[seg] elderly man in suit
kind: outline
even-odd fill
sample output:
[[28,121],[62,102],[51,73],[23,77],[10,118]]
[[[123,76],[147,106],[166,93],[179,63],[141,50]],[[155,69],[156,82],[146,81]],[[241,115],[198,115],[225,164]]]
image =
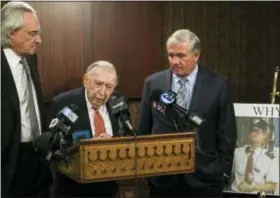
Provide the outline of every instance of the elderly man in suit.
[[[206,120],[205,124],[197,130],[195,172],[190,174],[183,174],[179,175],[154,177],[149,179],[150,187],[150,197],[220,197],[222,196],[224,180],[231,172],[233,157],[237,134],[233,103],[229,91],[227,80],[219,74],[204,68],[198,65],[198,61],[200,56],[200,40],[194,33],[187,29],[183,29],[175,32],[169,37],[166,44],[170,68],[153,74],[145,79],[141,103],[139,132],[140,134],[163,133],[171,133],[179,130],[171,119],[155,109],[151,103],[151,97],[154,89],[161,89],[165,91],[171,90],[177,93],[177,104],[188,110],[190,113],[194,113],[200,116]],[[192,131],[193,127],[178,117],[178,123],[181,125],[180,130],[185,131]]]
[[[73,126],[72,129],[75,133],[81,131],[88,131],[91,138],[110,138],[114,136],[121,136],[121,131],[127,128],[120,129],[117,119],[108,106],[108,100],[112,97],[117,97],[121,94],[115,91],[118,81],[115,67],[110,62],[104,61],[98,61],[93,63],[88,67],[83,79],[83,87],[79,88],[60,94],[54,98],[49,110],[48,117],[48,122],[64,107],[73,104],[77,105],[79,108],[79,118]],[[117,187],[115,182],[104,182],[88,184],[80,184],[67,178],[63,175],[58,174],[56,182],[57,184],[55,195],[59,197],[63,196],[74,197],[112,197],[116,195]]]
[[9,2],[2,7],[1,14],[1,67],[1,116],[1,120],[2,124],[1,129],[1,139],[2,191],[2,196],[6,197],[31,197],[47,195],[50,184],[50,173],[48,168],[40,162],[40,154],[34,150],[32,141],[42,133],[43,103],[43,96],[42,96],[39,76],[37,68],[37,57],[35,53],[38,46],[41,42],[40,29],[40,24],[35,11],[31,6],[23,2]]

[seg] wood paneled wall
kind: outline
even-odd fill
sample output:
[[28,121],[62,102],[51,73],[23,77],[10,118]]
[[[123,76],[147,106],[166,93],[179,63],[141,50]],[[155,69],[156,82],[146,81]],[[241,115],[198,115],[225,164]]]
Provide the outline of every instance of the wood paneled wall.
[[139,98],[142,92],[143,80],[148,75],[163,68],[162,59],[162,55],[160,47],[161,37],[161,7],[159,2],[29,2],[36,10],[41,23],[43,42],[38,52],[39,62],[39,68],[46,102],[53,96],[61,92],[78,87],[82,85],[82,77],[86,67],[96,60],[107,60],[111,62],[116,66],[119,77],[119,85],[118,90],[130,98]]
[[187,28],[196,32],[202,43],[202,52],[199,64],[223,74],[229,78],[233,97],[235,102],[256,103],[270,103],[270,92],[272,91],[273,75],[276,66],[280,64],[280,6],[279,2],[214,2],[189,1],[185,2],[163,2],[163,40],[166,40],[173,31],[183,28]]
[[[229,78],[234,102],[255,103],[269,103],[273,79],[273,73],[276,66],[280,64],[280,4],[276,2],[182,2],[164,2],[29,2],[36,9],[41,22],[43,42],[38,52],[39,67],[46,102],[56,94],[82,85],[82,78],[85,68],[94,61],[101,59],[110,60],[117,68],[120,79],[119,90],[131,99],[131,107],[133,118],[133,124],[138,125],[139,105],[144,78],[154,72],[168,67],[166,55],[165,42],[169,35],[177,29],[188,28],[197,33],[202,43],[201,65],[223,74]],[[279,103],[279,97],[275,102]]]

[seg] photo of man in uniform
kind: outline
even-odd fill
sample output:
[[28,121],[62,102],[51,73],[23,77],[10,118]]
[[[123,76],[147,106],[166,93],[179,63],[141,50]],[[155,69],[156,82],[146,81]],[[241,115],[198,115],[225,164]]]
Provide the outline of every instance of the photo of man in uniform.
[[276,157],[274,153],[269,150],[268,143],[270,141],[270,137],[271,127],[268,122],[261,118],[250,118],[249,123],[248,143],[242,146],[235,149],[232,180],[231,189],[236,192],[250,192],[255,193],[260,192],[264,192],[268,194],[275,194],[279,195],[279,191],[276,190],[279,183],[279,164]]

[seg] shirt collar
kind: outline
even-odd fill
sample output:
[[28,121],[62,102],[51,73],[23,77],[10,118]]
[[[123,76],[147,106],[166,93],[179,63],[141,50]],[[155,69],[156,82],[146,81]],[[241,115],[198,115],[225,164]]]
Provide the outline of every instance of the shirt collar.
[[[198,65],[196,64],[194,69],[187,77],[183,77],[187,79],[189,83],[193,86],[195,83],[196,78],[198,71]],[[177,76],[173,73],[172,76],[174,80],[175,84],[177,84],[177,83],[181,78]]]
[[[87,90],[85,87],[85,98],[88,111],[89,110],[93,110],[92,105],[89,101],[88,99]],[[104,112],[106,109],[105,105],[103,105],[99,108],[99,112],[100,111]]]
[[252,148],[249,144],[246,148],[246,152],[250,153],[251,150],[252,152],[253,150],[254,154],[258,155],[262,152],[267,150],[261,147],[256,148],[258,149],[252,149]]
[[22,58],[15,53],[11,48],[7,48],[3,49],[4,52],[8,62],[11,68],[14,68],[19,65],[19,61],[20,62]]
[[255,148],[254,152],[257,156],[258,155],[264,150],[264,148],[260,147],[256,149]]

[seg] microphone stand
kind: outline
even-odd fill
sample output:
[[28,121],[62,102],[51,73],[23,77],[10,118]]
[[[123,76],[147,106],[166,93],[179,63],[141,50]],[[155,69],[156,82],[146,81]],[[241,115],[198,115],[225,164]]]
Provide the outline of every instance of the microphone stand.
[[60,154],[68,168],[69,169],[71,168],[70,163],[69,157],[68,157],[67,153],[67,149],[68,145],[66,139],[65,141],[64,136],[62,132],[59,133],[60,141]]
[[139,186],[138,179],[138,155],[137,140],[137,133],[136,129],[132,128],[131,133],[133,134],[134,140],[135,152],[134,150],[135,154],[134,162],[135,166],[135,179],[136,177],[135,184],[136,187],[135,192],[137,198],[138,198],[139,194],[139,188],[138,184]]

